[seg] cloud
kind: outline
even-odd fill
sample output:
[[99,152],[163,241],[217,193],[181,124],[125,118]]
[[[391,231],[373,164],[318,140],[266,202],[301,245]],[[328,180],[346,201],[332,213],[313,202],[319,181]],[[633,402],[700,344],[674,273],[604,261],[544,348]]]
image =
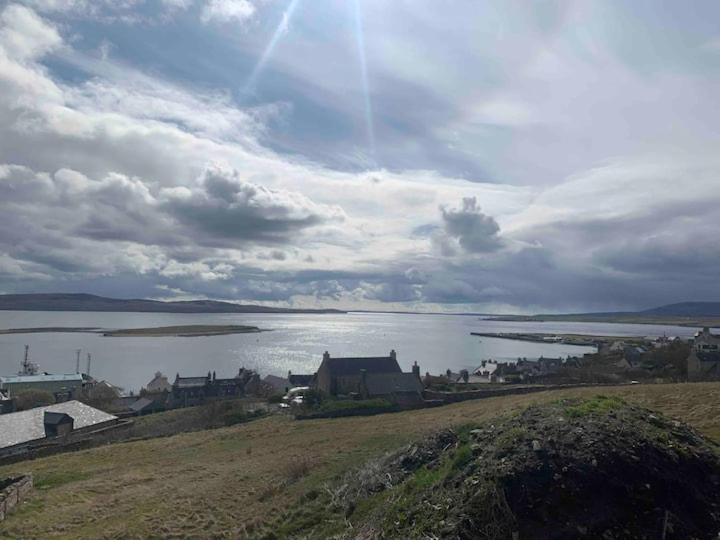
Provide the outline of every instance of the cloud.
[[250,0],[208,0],[203,9],[201,17],[202,21],[206,23],[213,21],[222,23],[235,22],[243,22],[253,17],[256,11],[255,4]]
[[[47,275],[69,274],[88,275],[117,271],[156,272],[167,277],[194,275],[203,280],[228,279],[241,259],[238,255],[227,257],[222,248],[240,249],[260,245],[288,244],[305,230],[329,220],[343,220],[342,209],[315,204],[300,194],[269,189],[240,180],[237,172],[212,167],[199,178],[195,189],[167,188],[153,192],[142,180],[115,173],[99,180],[91,179],[76,171],[62,169],[53,174],[32,171],[26,167],[0,164],[0,253],[17,261],[16,268],[24,266]],[[258,253],[257,260],[285,261],[288,255],[276,248],[268,257]],[[118,251],[116,245],[123,245],[125,249]]]
[[[340,2],[304,2],[291,38],[277,46],[251,100],[238,94],[286,3],[235,2],[235,16],[218,2],[218,17],[199,24],[208,3],[201,0],[95,2],[30,0],[0,10],[0,165],[0,229],[0,290],[85,290],[107,295],[190,296],[312,306],[525,311],[636,308],[672,301],[708,298],[716,288],[720,227],[715,96],[718,84],[700,31],[686,45],[672,25],[644,36],[663,53],[661,66],[634,40],[629,48],[619,32],[608,37],[603,24],[610,20],[590,4],[550,10],[542,16],[518,4],[485,4],[469,13],[460,2],[439,22],[431,2],[365,3],[364,10],[370,98],[374,105],[379,167],[366,171],[363,105],[354,39],[346,39],[347,6]],[[611,1],[606,8],[613,16],[635,16]],[[157,32],[121,23],[134,21],[157,23]],[[112,34],[112,55],[101,56],[109,43],[99,37]]]
[[454,239],[466,253],[486,253],[498,250],[503,245],[499,235],[500,228],[495,219],[482,213],[475,197],[467,197],[462,200],[461,208],[449,208],[442,205],[440,209],[442,217],[445,237],[441,240],[446,254],[452,253],[451,243]]
[[197,188],[166,188],[160,194],[162,208],[181,222],[207,234],[208,239],[218,240],[275,242],[284,241],[304,229],[330,221],[342,221],[345,215],[340,207],[317,205],[301,194],[283,190],[275,190],[243,181],[238,172],[212,166],[203,175]]
[[32,10],[20,5],[12,4],[4,9],[0,15],[0,47],[8,57],[23,61],[31,60],[42,56],[56,48],[62,43],[62,39],[55,28],[47,23]]

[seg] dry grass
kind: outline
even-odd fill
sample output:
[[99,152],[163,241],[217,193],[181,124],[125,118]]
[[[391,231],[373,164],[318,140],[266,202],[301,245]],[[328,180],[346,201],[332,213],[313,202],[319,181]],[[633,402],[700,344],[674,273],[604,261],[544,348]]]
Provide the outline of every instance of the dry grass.
[[237,426],[130,443],[122,443],[0,468],[0,478],[18,472],[32,471],[40,485],[27,504],[2,524],[1,538],[134,538],[239,537],[260,531],[289,508],[323,487],[323,483],[343,472],[423,434],[450,426],[486,420],[534,403],[573,396],[616,395],[687,422],[713,438],[720,440],[720,383],[643,385],[565,390],[518,396],[506,396],[437,408],[376,416],[326,420],[294,421],[280,415]]

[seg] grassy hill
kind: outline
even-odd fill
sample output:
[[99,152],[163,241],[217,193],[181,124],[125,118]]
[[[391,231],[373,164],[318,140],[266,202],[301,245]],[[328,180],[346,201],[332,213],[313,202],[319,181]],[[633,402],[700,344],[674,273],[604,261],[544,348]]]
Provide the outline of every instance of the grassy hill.
[[328,420],[295,421],[281,415],[233,427],[179,435],[168,438],[122,443],[0,468],[0,478],[15,472],[33,472],[37,487],[30,501],[3,523],[1,538],[209,537],[263,536],[302,502],[311,499],[324,489],[325,483],[373,458],[440,429],[491,419],[518,410],[530,404],[553,401],[563,397],[620,396],[627,400],[689,423],[708,436],[720,441],[720,383],[641,385],[550,391],[531,395],[498,397],[437,408],[376,416]]

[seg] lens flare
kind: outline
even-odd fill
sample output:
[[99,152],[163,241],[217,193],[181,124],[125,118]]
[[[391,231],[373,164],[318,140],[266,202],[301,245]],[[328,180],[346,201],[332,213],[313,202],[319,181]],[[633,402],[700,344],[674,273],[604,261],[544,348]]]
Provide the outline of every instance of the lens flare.
[[242,91],[246,95],[253,93],[259,76],[265,67],[272,55],[279,41],[287,33],[293,14],[301,0],[292,0],[284,12],[282,18],[271,39],[262,54],[259,60],[253,69]]
[[365,119],[369,148],[372,161],[376,162],[376,148],[372,106],[369,87],[367,64],[365,48],[363,25],[362,14],[360,4],[360,0],[354,0],[355,21],[356,39],[361,71],[362,86],[364,97],[365,115]]

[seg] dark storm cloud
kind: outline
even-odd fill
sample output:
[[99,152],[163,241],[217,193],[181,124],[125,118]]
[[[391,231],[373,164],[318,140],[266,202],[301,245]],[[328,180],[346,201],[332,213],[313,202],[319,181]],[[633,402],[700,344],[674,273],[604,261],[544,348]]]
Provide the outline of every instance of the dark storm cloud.
[[[77,172],[64,169],[52,174],[36,172],[22,166],[0,166],[0,253],[21,261],[43,265],[50,273],[99,272],[138,264],[144,272],[172,260],[189,264],[211,260],[214,250],[225,245],[285,244],[305,229],[330,221],[338,221],[344,218],[341,208],[316,204],[298,193],[270,189],[240,180],[238,172],[213,168],[204,173],[194,188],[164,189],[155,195],[141,179],[112,174],[100,180],[93,180]],[[113,249],[107,241],[128,243],[157,248],[150,261],[144,253],[123,253]],[[282,250],[272,250],[267,257],[272,260],[283,261],[288,257]]]
[[182,223],[189,226],[195,231],[206,234],[207,241],[215,242],[219,239],[239,241],[283,242],[303,229],[329,221],[341,221],[343,217],[342,209],[318,205],[298,193],[270,189],[241,180],[239,173],[214,167],[205,171],[196,189],[168,189],[163,192],[161,208]]
[[500,228],[495,219],[482,213],[475,197],[463,198],[461,208],[440,207],[446,239],[440,239],[443,254],[451,254],[452,249],[448,243],[448,239],[456,240],[463,251],[470,253],[486,253],[495,251],[502,247],[502,242],[499,236]]

